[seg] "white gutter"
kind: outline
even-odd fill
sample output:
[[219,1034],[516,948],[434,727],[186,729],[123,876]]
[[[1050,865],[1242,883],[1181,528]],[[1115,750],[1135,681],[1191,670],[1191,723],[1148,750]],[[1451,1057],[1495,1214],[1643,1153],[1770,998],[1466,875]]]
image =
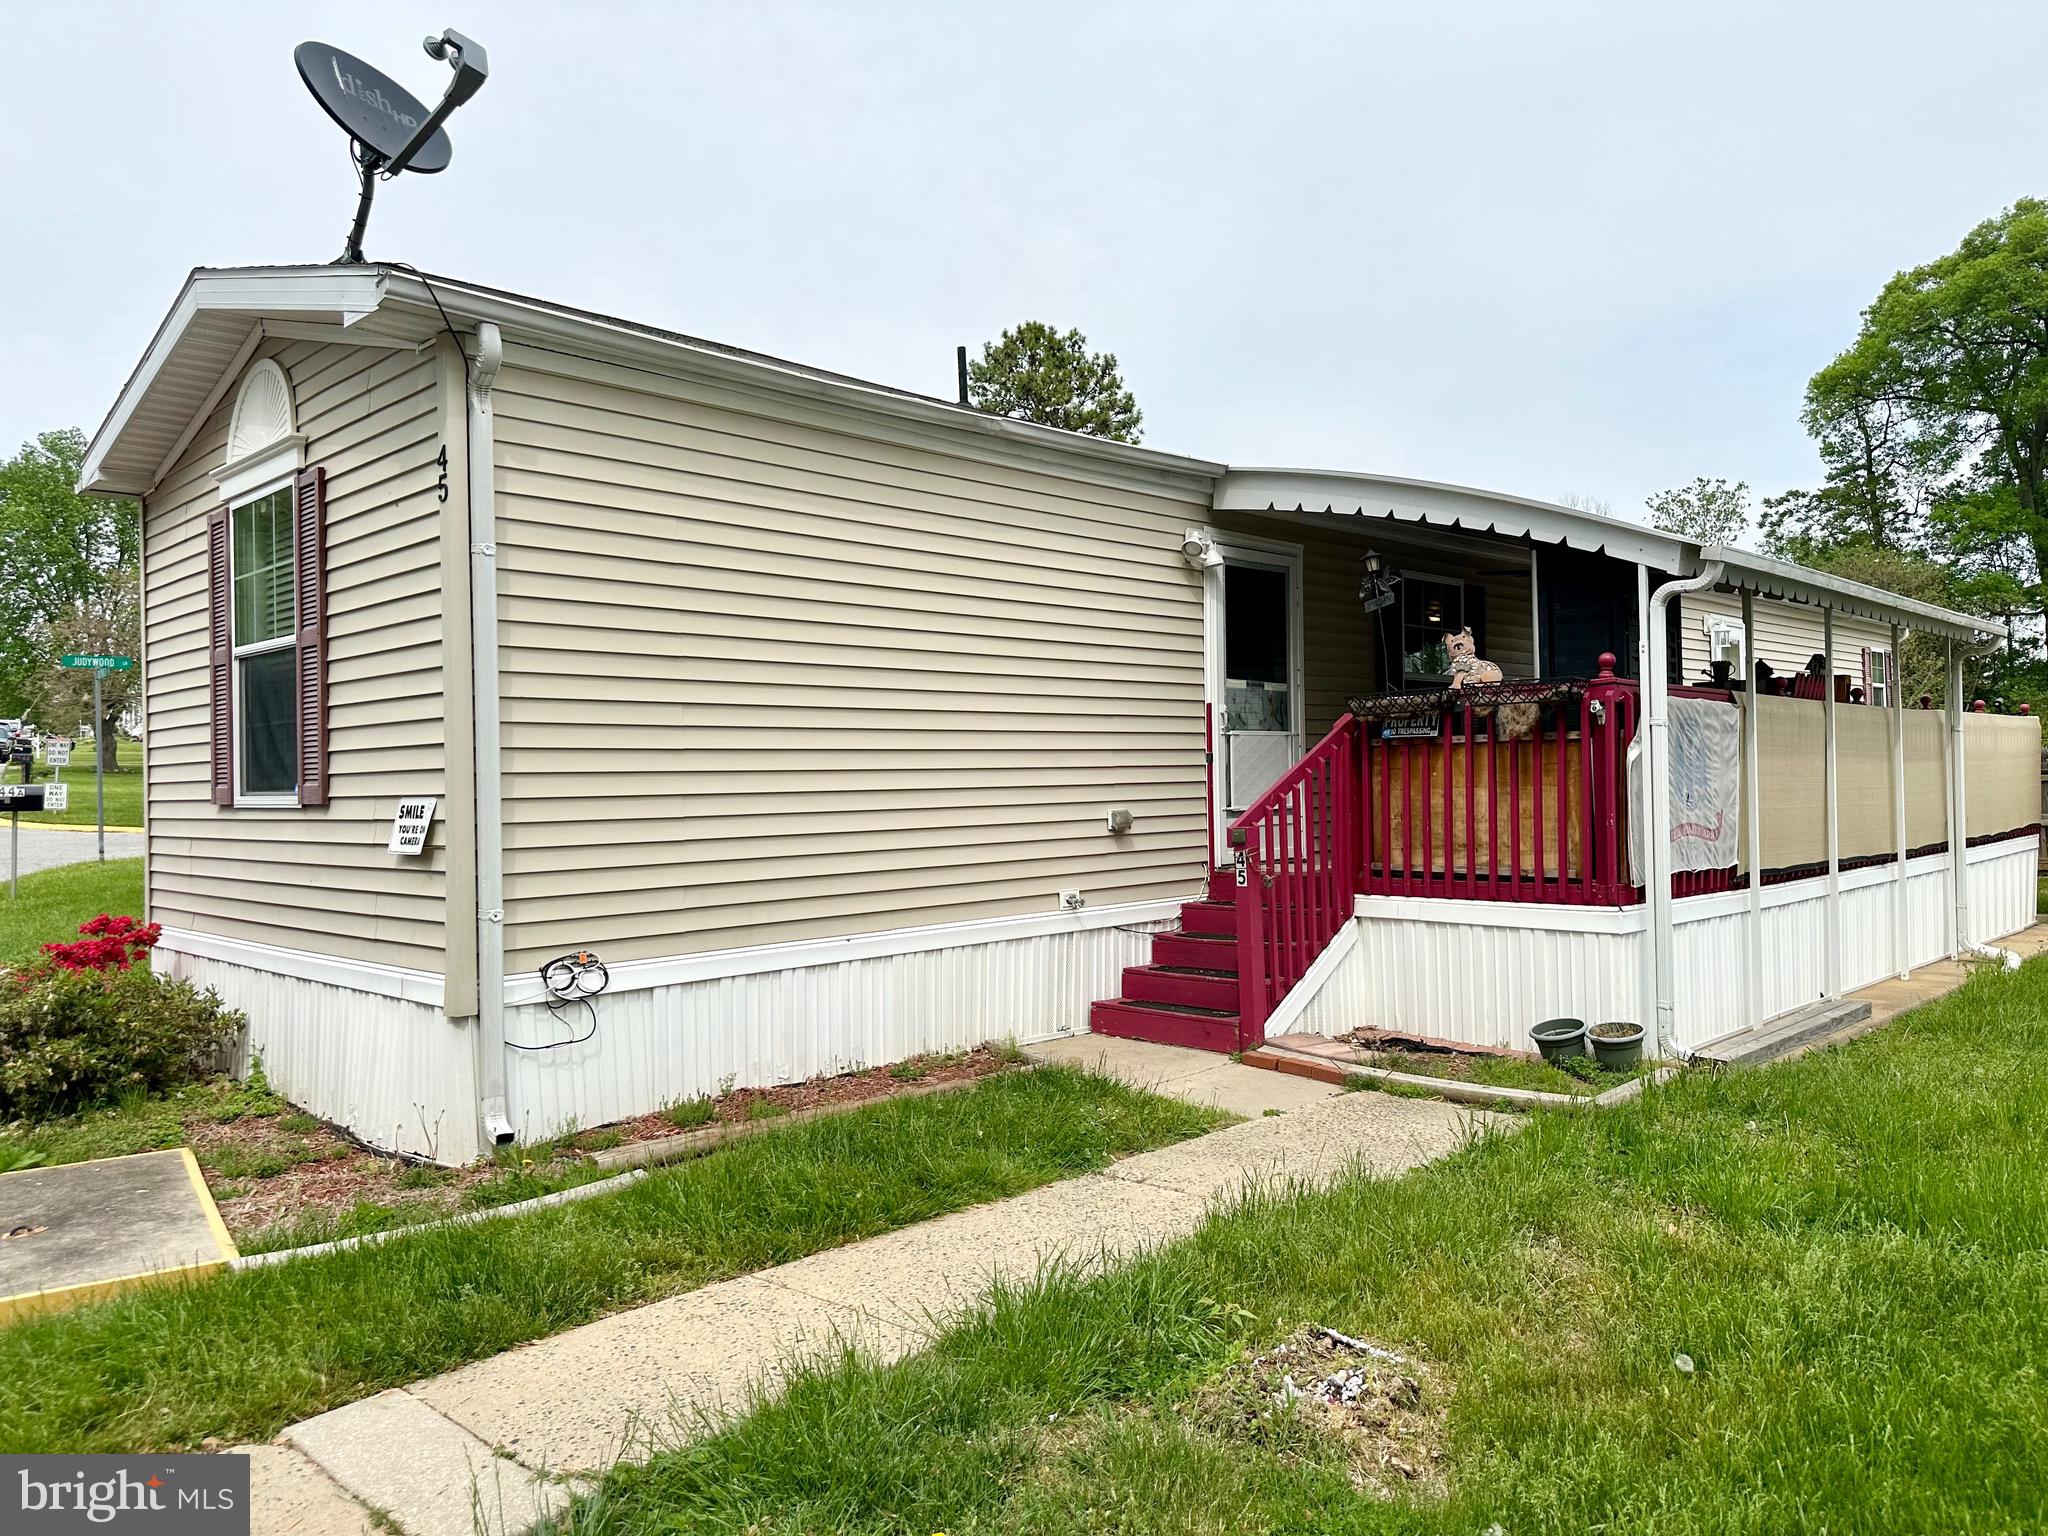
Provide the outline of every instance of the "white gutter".
[[1675,1038],[1675,953],[1670,862],[1669,727],[1668,640],[1664,616],[1673,597],[1710,588],[1720,581],[1724,569],[1720,561],[1709,561],[1697,575],[1664,583],[1650,596],[1642,622],[1648,636],[1649,667],[1642,680],[1647,748],[1646,785],[1647,826],[1644,839],[1645,871],[1650,917],[1650,987],[1655,1027],[1649,1039],[1656,1055],[1666,1054]]
[[497,324],[483,320],[476,329],[477,350],[467,387],[467,422],[472,692],[473,699],[478,963],[478,1012],[475,1072],[483,1146],[509,1145],[515,1135],[508,1109],[505,1066],[502,829],[495,496],[493,391],[503,360],[503,340]]

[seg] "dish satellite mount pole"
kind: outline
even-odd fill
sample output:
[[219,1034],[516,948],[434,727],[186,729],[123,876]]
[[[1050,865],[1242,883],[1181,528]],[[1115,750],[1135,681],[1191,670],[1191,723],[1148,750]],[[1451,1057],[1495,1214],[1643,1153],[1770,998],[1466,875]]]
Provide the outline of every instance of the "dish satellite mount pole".
[[323,43],[307,41],[294,50],[294,60],[305,84],[329,116],[350,135],[359,181],[359,200],[337,265],[364,263],[362,244],[378,181],[410,170],[429,175],[447,168],[453,149],[443,125],[452,112],[476,94],[488,77],[488,58],[483,47],[452,28],[423,40],[428,55],[449,63],[454,74],[439,104],[431,112],[396,82],[363,61]]

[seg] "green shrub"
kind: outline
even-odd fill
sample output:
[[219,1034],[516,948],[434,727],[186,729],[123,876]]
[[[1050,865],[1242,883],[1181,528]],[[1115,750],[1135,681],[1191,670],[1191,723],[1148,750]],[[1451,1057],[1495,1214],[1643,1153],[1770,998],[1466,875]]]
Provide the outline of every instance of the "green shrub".
[[242,1013],[223,1007],[216,993],[142,970],[76,971],[38,969],[17,973],[0,984],[0,1120],[46,1118],[132,1091],[157,1092],[194,1078],[208,1055],[226,1044],[246,1022]]

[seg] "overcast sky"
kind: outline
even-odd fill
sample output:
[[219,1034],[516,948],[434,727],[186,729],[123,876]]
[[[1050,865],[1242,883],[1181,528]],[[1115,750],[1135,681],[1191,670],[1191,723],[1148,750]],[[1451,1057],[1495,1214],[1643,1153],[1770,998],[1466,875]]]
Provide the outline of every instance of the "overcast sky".
[[952,393],[954,349],[1028,317],[1076,327],[1120,357],[1153,446],[1244,464],[1314,465],[1429,477],[1550,498],[1579,492],[1638,516],[1645,495],[1702,474],[1747,479],[1762,495],[1813,479],[1817,463],[1796,418],[1804,380],[1852,337],[1858,313],[1892,272],[1951,249],[1968,227],[2022,195],[2048,193],[2048,124],[2039,104],[2048,4],[1689,3],[1276,6],[658,4],[38,4],[0,8],[0,186],[0,450],[51,426],[95,428],[191,266],[332,259],[353,206],[344,138],[303,91],[289,54],[307,36],[356,52],[431,101],[448,78],[418,39],[453,24],[489,48],[491,81],[454,119],[451,169],[384,186],[366,243],[371,254],[938,394]]

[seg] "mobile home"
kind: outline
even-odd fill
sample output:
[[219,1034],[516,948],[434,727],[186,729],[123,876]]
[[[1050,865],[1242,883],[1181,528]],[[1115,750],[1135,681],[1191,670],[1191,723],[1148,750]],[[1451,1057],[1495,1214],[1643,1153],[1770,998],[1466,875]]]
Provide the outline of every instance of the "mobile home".
[[[732,1083],[770,1083],[984,1041],[1103,1029],[1234,1050],[1271,1030],[1385,1024],[1499,1044],[1550,1012],[1644,1019],[1668,1052],[2025,925],[2033,912],[2035,722],[1904,708],[1861,658],[1915,629],[1947,639],[1958,659],[2001,627],[1742,553],[1514,496],[1370,475],[1248,468],[1093,439],[454,279],[368,265],[195,271],[90,446],[84,488],[143,500],[147,900],[164,962],[242,1006],[273,1084],[373,1144],[452,1163],[502,1140],[617,1119]],[[1670,791],[1696,759],[1690,724],[1740,738],[1733,829],[1703,839]],[[1810,645],[1858,676],[1862,702],[1763,694],[1747,663]],[[1453,692],[1443,635],[1465,629],[1508,681]],[[550,961],[595,955],[610,982],[598,996],[549,992]],[[1732,630],[1742,643],[1729,687],[1700,685]]]

